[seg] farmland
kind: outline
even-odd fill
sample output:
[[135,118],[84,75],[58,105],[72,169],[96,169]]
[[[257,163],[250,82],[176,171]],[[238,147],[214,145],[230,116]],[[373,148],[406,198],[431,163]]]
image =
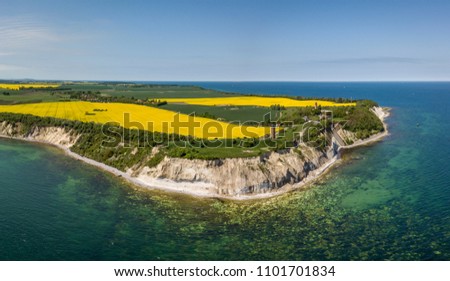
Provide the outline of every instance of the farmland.
[[[43,117],[47,117],[103,124],[110,122],[114,122],[126,128],[139,124],[138,129],[157,132],[172,133],[199,138],[240,138],[245,137],[256,138],[268,135],[269,131],[267,127],[263,127],[257,122],[262,122],[265,126],[269,126],[269,121],[274,121],[283,116],[283,121],[294,121],[301,123],[305,115],[311,120],[319,121],[320,109],[315,109],[316,105],[323,108],[341,112],[343,108],[348,107],[354,108],[356,104],[344,100],[322,99],[315,100],[298,97],[237,96],[232,93],[226,93],[194,86],[183,85],[153,84],[143,84],[120,82],[74,82],[52,83],[48,82],[34,83],[19,83],[12,81],[0,85],[9,85],[10,91],[5,88],[0,98],[0,112],[27,114]],[[199,121],[197,128],[179,127],[172,123],[177,115],[183,125]],[[22,85],[47,86],[53,86],[53,88],[38,88],[26,87]],[[247,127],[240,127],[229,123],[246,122]],[[125,120],[125,113],[129,113],[129,118]],[[18,90],[10,90],[16,86]],[[272,119],[267,118],[269,112]],[[195,113],[195,117],[187,117]]]
[[69,88],[73,91],[100,91],[101,94],[116,97],[124,96],[127,97],[133,97],[137,99],[150,99],[179,98],[200,98],[223,97],[230,96],[230,94],[194,86],[178,85],[165,85],[143,84],[121,83],[103,83],[85,82],[81,83],[77,82],[78,83],[67,83],[63,84],[63,88]]
[[[121,169],[135,164],[138,158],[124,155],[122,149],[101,147],[105,137],[103,128],[115,127],[119,126],[128,130],[124,130],[124,140],[139,146],[145,136],[150,140],[142,152],[141,158],[152,153],[152,148],[157,145],[160,153],[150,160],[153,166],[165,156],[194,159],[218,159],[232,157],[247,157],[260,155],[269,151],[283,149],[296,143],[305,122],[312,126],[317,126],[317,134],[311,136],[310,143],[322,148],[325,133],[323,128],[330,125],[322,115],[323,108],[333,112],[334,121],[345,123],[349,119],[349,128],[360,136],[365,137],[383,129],[368,109],[377,105],[370,101],[359,101],[352,103],[344,99],[309,99],[301,97],[261,96],[256,95],[244,96],[207,89],[195,86],[141,84],[118,82],[62,82],[58,88],[31,88],[21,87],[17,90],[0,89],[0,121],[7,121],[25,124],[28,129],[38,126],[67,126],[82,134],[83,138],[74,147],[74,151],[80,154]],[[281,122],[280,127],[276,129],[279,133],[275,138],[271,137],[269,127],[275,122]],[[166,146],[159,145],[160,139],[164,139]],[[244,127],[235,123],[246,122]],[[107,159],[123,159],[118,162]],[[16,83],[10,80],[9,85]],[[267,113],[272,114],[269,120]]]
[[27,89],[34,88],[36,89],[41,88],[39,89],[46,88],[56,88],[60,86],[60,84],[43,83],[37,84],[39,83],[5,83],[1,84],[0,82],[0,89],[13,90]]
[[133,104],[113,103],[102,103],[75,101],[73,102],[58,102],[27,104],[9,105],[0,105],[0,112],[16,113],[23,114],[29,114],[41,117],[49,117],[86,122],[93,122],[102,124],[111,122],[116,123],[125,128],[130,128],[167,133],[174,133],[188,136],[189,135],[201,138],[225,138],[254,137],[260,137],[269,133],[268,128],[260,127],[243,127],[205,118],[197,117],[191,117],[185,114],[178,114],[175,112],[153,107],[143,106]]
[[[3,88],[0,88],[0,104],[34,103],[41,102],[59,101],[66,100],[75,93],[85,94],[92,93],[105,97],[131,99],[138,100],[176,98],[223,97],[232,96],[232,94],[220,92],[195,86],[165,85],[142,84],[107,82],[62,82],[58,88],[43,88],[17,87],[12,85],[28,85],[25,83],[17,83],[14,81],[1,81],[0,84],[5,85]],[[47,85],[46,83],[40,83]]]
[[202,116],[215,119],[222,120],[228,122],[252,122],[254,121],[259,122],[264,121],[267,114],[271,114],[272,118],[276,115],[276,111],[265,107],[255,106],[223,106],[219,107],[199,105],[186,104],[176,103],[170,103],[159,107],[168,110],[178,112],[186,114],[191,114],[195,113],[196,116]]
[[338,103],[329,101],[319,100],[297,100],[288,98],[280,97],[271,97],[249,96],[240,96],[238,97],[220,97],[212,99],[210,98],[174,98],[164,99],[169,103],[181,103],[198,105],[209,106],[254,106],[269,107],[274,105],[278,105],[286,107],[302,107],[319,105],[323,107],[344,106],[355,106],[357,103]]

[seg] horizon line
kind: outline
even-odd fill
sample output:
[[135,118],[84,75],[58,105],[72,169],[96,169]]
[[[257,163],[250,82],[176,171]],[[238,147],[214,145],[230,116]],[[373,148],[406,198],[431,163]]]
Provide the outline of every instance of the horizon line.
[[119,79],[115,80],[105,79],[107,80],[97,79],[45,79],[23,78],[16,78],[6,79],[0,78],[0,81],[23,81],[27,80],[34,81],[49,81],[72,82],[130,82],[134,83],[145,82],[161,82],[165,83],[170,82],[179,82],[183,83],[190,82],[220,82],[243,83],[254,83],[252,82],[261,83],[274,83],[272,82],[281,83],[403,83],[440,82],[450,82],[450,80],[123,80]]

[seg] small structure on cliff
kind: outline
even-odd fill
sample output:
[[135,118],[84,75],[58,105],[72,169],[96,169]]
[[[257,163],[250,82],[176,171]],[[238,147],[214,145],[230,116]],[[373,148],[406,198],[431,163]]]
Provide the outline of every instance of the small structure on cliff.
[[279,125],[271,124],[270,131],[270,137],[272,140],[276,139],[276,127]]

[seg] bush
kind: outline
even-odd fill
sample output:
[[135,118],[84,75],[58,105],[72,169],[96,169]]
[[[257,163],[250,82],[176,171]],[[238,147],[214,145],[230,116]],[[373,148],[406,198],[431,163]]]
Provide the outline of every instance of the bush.
[[365,108],[360,107],[356,107],[352,113],[348,117],[348,122],[344,125],[344,129],[354,132],[358,138],[366,138],[372,134],[383,131],[384,129],[383,125],[379,118],[372,112]]

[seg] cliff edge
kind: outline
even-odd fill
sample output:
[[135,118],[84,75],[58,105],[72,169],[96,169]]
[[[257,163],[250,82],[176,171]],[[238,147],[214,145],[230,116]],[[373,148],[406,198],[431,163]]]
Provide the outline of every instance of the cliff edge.
[[[189,159],[165,157],[159,164],[153,167],[149,167],[144,160],[130,168],[122,171],[74,153],[69,149],[76,143],[80,136],[74,130],[60,127],[34,127],[25,131],[22,124],[3,121],[0,125],[0,136],[55,145],[65,150],[68,155],[103,169],[141,186],[191,194],[196,196],[219,197],[242,199],[270,196],[300,187],[319,176],[338,159],[341,148],[352,147],[370,142],[379,139],[387,134],[387,126],[382,134],[363,140],[356,140],[354,135],[340,128],[334,132],[330,133],[331,144],[323,149],[317,149],[301,144],[297,147],[276,152],[269,152],[257,157],[243,158],[231,158],[212,160]],[[337,133],[343,139],[352,139],[352,145],[343,145],[334,139]],[[374,113],[383,121],[387,113],[380,108],[373,108]]]

